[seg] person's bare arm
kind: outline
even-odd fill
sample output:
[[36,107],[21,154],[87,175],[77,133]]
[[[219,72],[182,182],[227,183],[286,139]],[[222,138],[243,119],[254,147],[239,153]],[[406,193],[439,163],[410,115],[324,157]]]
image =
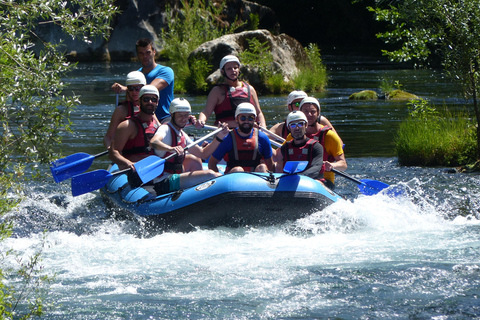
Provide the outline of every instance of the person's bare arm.
[[257,121],[261,127],[267,128],[266,127],[266,123],[265,118],[262,111],[261,110],[257,94],[255,90],[251,85],[250,87],[250,91],[253,99],[255,103],[254,104],[257,114]]
[[164,79],[160,78],[156,78],[149,84],[155,86],[158,90],[159,92],[168,86],[168,84]]
[[114,83],[111,87],[111,89],[117,94],[121,94],[119,93],[125,92],[127,91],[127,87],[122,85],[119,83]]
[[197,128],[202,128],[213,112],[216,106],[221,102],[220,100],[222,97],[222,93],[219,87],[217,86],[212,89],[208,95],[206,105],[202,112],[200,112],[196,125]]
[[110,123],[106,133],[103,140],[103,143],[106,149],[110,148],[113,139],[118,126],[122,121],[124,121],[128,113],[127,112],[127,106],[122,104],[116,108],[115,109],[111,117]]
[[214,171],[215,172],[219,172],[217,165],[219,161],[220,160],[218,160],[212,156],[210,158],[209,157],[208,168]]
[[137,133],[137,128],[136,124],[129,120],[127,121],[121,122],[118,126],[110,148],[109,151],[109,158],[115,163],[119,166],[119,169],[125,169],[130,168],[134,169],[133,162],[122,156],[122,152],[128,140],[134,139]]

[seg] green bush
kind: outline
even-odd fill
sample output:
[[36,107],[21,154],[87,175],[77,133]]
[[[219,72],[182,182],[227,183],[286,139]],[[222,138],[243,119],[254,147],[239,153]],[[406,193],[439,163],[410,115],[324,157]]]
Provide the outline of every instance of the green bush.
[[[212,40],[229,33],[233,33],[234,28],[239,27],[236,23],[227,28],[221,28],[216,23],[216,18],[223,11],[223,6],[216,8],[212,2],[205,3],[199,0],[195,0],[189,1],[185,0],[180,2],[182,6],[181,10],[175,11],[167,4],[165,14],[168,18],[168,27],[162,30],[163,48],[160,54],[165,58],[172,61],[172,67],[175,73],[175,92],[182,93],[187,91],[191,91],[199,93],[207,89],[203,81],[198,81],[200,77],[206,78],[211,70],[213,68],[204,61],[189,61],[189,56],[191,52],[203,43]],[[195,67],[200,67],[199,71]],[[199,84],[199,88],[194,86]]]
[[311,92],[322,91],[327,84],[328,76],[326,68],[321,58],[320,50],[316,44],[309,44],[305,51],[308,58],[308,62],[304,64],[299,66],[299,71],[292,79],[294,87],[300,90],[303,90],[307,92]]
[[476,145],[476,130],[475,123],[465,112],[461,112],[454,114],[446,109],[440,112],[423,100],[418,103],[414,103],[409,116],[405,121],[401,123],[395,138],[395,146],[400,165],[413,166],[457,166],[464,165],[475,162],[477,150]]

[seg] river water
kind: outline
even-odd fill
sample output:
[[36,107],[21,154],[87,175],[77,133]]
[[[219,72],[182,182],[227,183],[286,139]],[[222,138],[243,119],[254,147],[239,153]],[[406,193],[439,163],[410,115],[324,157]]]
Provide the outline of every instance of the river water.
[[[73,199],[68,182],[55,184],[50,176],[42,182],[29,185],[19,208],[10,214],[17,216],[15,234],[3,244],[18,251],[25,258],[39,250],[46,231],[41,264],[47,273],[56,277],[45,300],[52,305],[41,319],[381,319],[471,319],[480,317],[480,220],[480,180],[478,175],[453,173],[445,168],[400,167],[394,155],[392,142],[396,127],[407,114],[406,103],[386,101],[359,102],[346,99],[351,93],[365,89],[378,90],[382,77],[399,80],[406,90],[431,100],[437,104],[461,107],[464,103],[454,86],[438,72],[393,69],[371,70],[351,65],[332,63],[328,91],[317,95],[322,105],[322,111],[332,122],[344,141],[349,173],[357,178],[375,179],[401,188],[404,194],[394,197],[386,195],[362,196],[355,184],[341,177],[337,177],[337,192],[346,199],[304,219],[278,226],[255,228],[200,230],[189,233],[150,233],[138,220],[111,218],[97,191]],[[102,138],[114,106],[115,96],[107,89],[112,82],[123,80],[136,64],[80,64],[79,69],[66,79],[75,93],[81,95],[82,104],[74,113],[75,136],[66,138],[59,148],[66,155],[78,152],[97,153],[103,151]],[[261,96],[260,103],[270,126],[286,117],[285,96]],[[207,97],[187,96],[197,114],[202,108]],[[91,169],[106,168],[109,160],[102,158],[94,161]],[[7,258],[4,263],[14,265],[15,259]]]

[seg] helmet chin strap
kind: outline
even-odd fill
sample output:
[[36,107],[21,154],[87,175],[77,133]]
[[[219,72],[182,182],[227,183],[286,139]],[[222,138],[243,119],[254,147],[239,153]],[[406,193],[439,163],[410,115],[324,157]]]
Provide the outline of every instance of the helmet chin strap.
[[222,75],[227,79],[231,81],[236,81],[238,80],[238,76],[234,79],[231,78],[227,76],[227,75],[224,69],[222,69]]

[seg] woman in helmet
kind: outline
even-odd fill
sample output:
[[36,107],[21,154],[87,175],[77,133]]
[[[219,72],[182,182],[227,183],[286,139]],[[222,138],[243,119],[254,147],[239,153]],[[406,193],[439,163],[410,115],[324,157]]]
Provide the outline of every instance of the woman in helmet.
[[137,71],[133,71],[127,74],[126,81],[126,100],[120,103],[115,109],[111,117],[111,120],[103,141],[104,145],[107,149],[110,148],[111,143],[118,125],[127,118],[131,117],[139,112],[139,93],[142,87],[146,85],[146,81],[145,77],[142,72]]
[[260,107],[256,91],[252,86],[245,82],[239,80],[240,69],[241,65],[239,59],[233,55],[228,55],[223,57],[220,63],[220,71],[224,79],[224,83],[216,86],[211,90],[208,96],[205,108],[199,115],[197,129],[204,125],[213,111],[216,116],[215,124],[222,122],[227,122],[230,128],[234,128],[238,125],[235,120],[235,111],[238,105],[243,102],[249,102],[254,106],[257,113],[256,120],[262,127],[266,127],[265,119]]
[[277,154],[281,153],[281,157],[278,159],[276,168],[277,172],[283,172],[284,164],[288,161],[308,161],[308,164],[306,168],[301,174],[308,176],[314,179],[322,179],[324,170],[323,163],[323,147],[318,141],[307,137],[306,132],[308,122],[304,113],[300,111],[292,111],[287,118],[286,123],[291,133],[293,140],[289,141],[282,146]]
[[[164,173],[154,180],[154,188],[157,194],[161,194],[175,191],[189,187],[221,175],[211,170],[200,170],[187,172],[185,166],[186,155],[184,151],[185,147],[193,142],[182,129],[190,122],[196,123],[196,119],[191,114],[191,107],[188,101],[183,98],[175,98],[170,105],[171,122],[164,124],[160,127],[151,141],[151,145],[157,155],[163,158],[175,153],[178,155],[165,161]],[[201,159],[207,159],[218,146],[223,139],[229,132],[227,124],[223,123],[223,129],[212,142],[204,147],[196,145],[189,148],[188,152]]]

